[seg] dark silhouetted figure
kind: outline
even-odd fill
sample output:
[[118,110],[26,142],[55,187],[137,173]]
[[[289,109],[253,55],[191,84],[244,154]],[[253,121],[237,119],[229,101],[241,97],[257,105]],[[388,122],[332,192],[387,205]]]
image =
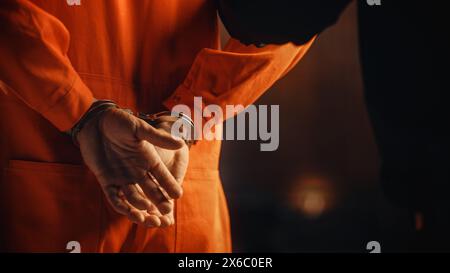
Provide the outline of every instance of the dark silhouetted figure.
[[[446,98],[449,91],[448,76],[449,24],[445,1],[422,1],[388,0],[377,1],[359,0],[360,49],[367,105],[382,159],[381,179],[385,192],[389,199],[399,205],[409,208],[412,215],[422,215],[423,229],[416,236],[418,241],[413,250],[425,251],[429,250],[436,251],[450,250],[450,170],[449,103]],[[220,0],[220,14],[225,25],[232,36],[247,44],[264,45],[262,44],[292,42],[299,44],[304,43],[334,23],[350,0]]]

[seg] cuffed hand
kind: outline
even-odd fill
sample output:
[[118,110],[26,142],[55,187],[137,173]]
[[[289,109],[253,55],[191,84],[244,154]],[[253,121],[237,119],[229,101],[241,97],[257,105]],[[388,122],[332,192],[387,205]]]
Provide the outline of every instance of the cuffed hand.
[[131,221],[151,227],[167,226],[173,223],[173,203],[170,199],[176,199],[182,196],[181,183],[187,168],[188,156],[184,155],[187,148],[183,140],[173,137],[163,129],[157,129],[151,126],[144,121],[120,109],[110,108],[86,123],[77,136],[83,158],[86,164],[97,178],[108,201],[116,211],[128,217]]

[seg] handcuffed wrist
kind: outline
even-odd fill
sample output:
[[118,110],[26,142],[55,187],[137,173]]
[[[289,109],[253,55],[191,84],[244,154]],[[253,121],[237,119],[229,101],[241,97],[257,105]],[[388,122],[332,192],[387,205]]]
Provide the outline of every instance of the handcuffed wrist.
[[73,143],[77,146],[79,146],[79,143],[77,137],[79,133],[84,127],[88,122],[97,117],[101,114],[108,110],[113,108],[115,109],[119,108],[117,104],[113,101],[109,100],[98,100],[93,103],[89,109],[82,117],[79,121],[71,130],[66,133],[71,136]]
[[179,121],[181,121],[183,125],[187,127],[187,134],[182,133],[179,137],[183,139],[189,148],[196,143],[194,136],[194,130],[195,128],[194,123],[190,117],[182,113],[176,113],[169,111],[164,111],[154,114],[148,114],[138,113],[137,116],[141,119],[145,121],[152,126],[158,128],[160,124],[167,122],[173,124]]
[[[189,134],[181,134],[180,137],[184,140],[188,147],[190,147],[197,142],[194,139],[194,123],[190,117],[182,113],[174,113],[170,111],[165,111],[154,114],[149,114],[139,113],[135,114],[130,110],[126,109],[122,109],[124,111],[145,121],[149,124],[154,127],[158,127],[163,123],[167,122],[172,124],[176,122],[181,121],[183,126],[187,126]],[[106,111],[110,109],[120,109],[120,108],[114,101],[108,100],[96,100],[92,105],[86,113],[84,114],[80,120],[71,130],[67,132],[71,137],[73,142],[77,147],[79,144],[77,137],[80,131],[84,128],[87,123],[100,115]]]

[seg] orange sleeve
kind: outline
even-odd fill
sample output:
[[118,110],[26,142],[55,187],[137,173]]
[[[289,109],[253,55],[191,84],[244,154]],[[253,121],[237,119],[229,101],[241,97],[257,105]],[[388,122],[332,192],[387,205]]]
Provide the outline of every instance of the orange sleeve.
[[[202,97],[204,105],[215,104],[224,109],[226,105],[240,105],[247,106],[253,103],[279,79],[291,70],[305,54],[312,44],[314,39],[302,46],[297,46],[291,43],[282,45],[269,45],[262,48],[258,48],[254,46],[246,46],[234,39],[230,39],[224,50],[203,49],[198,55],[195,60],[186,79],[168,99],[163,104],[170,109],[179,104],[183,104],[193,108],[193,96]],[[197,112],[200,109],[192,109]]]
[[59,20],[26,0],[0,0],[0,87],[3,91],[12,93],[30,107],[42,115],[61,131],[66,131],[73,127],[90,106],[94,100],[92,93],[82,81],[72,66],[67,56],[70,40],[70,36],[67,30]]

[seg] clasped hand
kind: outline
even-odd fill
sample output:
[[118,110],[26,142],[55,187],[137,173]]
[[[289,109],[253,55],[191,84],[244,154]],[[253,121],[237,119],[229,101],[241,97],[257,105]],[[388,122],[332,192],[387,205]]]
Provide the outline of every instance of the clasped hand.
[[174,218],[173,214],[174,204],[173,200],[182,197],[182,183],[187,169],[189,158],[189,149],[183,140],[172,136],[167,129],[171,126],[165,125],[165,129],[153,127],[144,121],[120,109],[111,108],[86,123],[77,136],[83,158],[86,164],[96,177],[108,201],[115,211],[126,216],[132,221],[138,224],[142,224],[148,227],[164,227],[174,224]]

